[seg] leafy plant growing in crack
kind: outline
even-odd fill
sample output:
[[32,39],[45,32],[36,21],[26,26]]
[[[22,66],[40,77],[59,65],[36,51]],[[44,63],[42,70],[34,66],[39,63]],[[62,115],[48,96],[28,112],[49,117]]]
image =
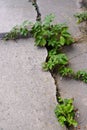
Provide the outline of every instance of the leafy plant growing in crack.
[[49,58],[48,62],[45,62],[43,65],[44,70],[53,70],[56,66],[67,65],[68,63],[68,59],[66,55],[62,53],[60,53],[56,55],[51,55]]
[[73,70],[71,69],[73,68],[65,67],[60,67],[58,71],[59,71],[59,74],[63,77],[69,77],[70,78],[75,76],[73,75],[75,75]]
[[79,76],[78,77],[79,72],[75,74],[73,70],[72,69],[68,67],[69,63],[69,61],[67,55],[63,53],[64,46],[69,46],[73,44],[74,42],[74,40],[70,33],[68,31],[68,27],[64,24],[53,24],[53,21],[55,17],[53,14],[49,14],[51,15],[47,15],[43,21],[36,21],[36,23],[34,24],[28,21],[24,21],[19,27],[18,25],[14,27],[13,28],[9,33],[5,35],[4,39],[7,40],[13,40],[21,37],[24,38],[29,37],[27,36],[32,35],[35,39],[35,44],[36,46],[45,47],[47,48],[48,52],[47,60],[43,63],[43,68],[44,70],[54,72],[54,70],[58,71],[58,72],[61,76],[66,77],[82,80],[83,82],[87,83],[86,78],[86,74],[85,74],[83,79],[81,75]]
[[73,43],[74,41],[74,40],[71,36],[68,31],[68,27],[64,24],[52,24],[54,17],[54,16],[55,15],[51,14],[47,16],[46,16],[43,22],[36,22],[32,29],[32,33],[35,39],[36,45],[39,46],[46,46],[58,49],[63,46],[65,45],[69,45]]
[[46,49],[47,47],[48,53],[47,61],[43,63],[43,66],[44,70],[48,70],[53,71],[57,66],[58,68],[62,66],[68,65],[68,57],[63,53],[62,52],[62,48],[66,45],[70,45],[75,42],[74,41],[74,40],[71,35],[68,31],[68,27],[64,24],[53,24],[54,16],[55,15],[51,14],[47,16],[46,16],[43,22],[36,22],[32,28],[32,31],[31,31],[35,39],[36,46],[44,47],[45,45]]
[[83,82],[87,83],[87,72],[83,70],[81,72],[81,70],[77,72],[75,76],[76,79],[79,80],[83,81]]
[[63,127],[64,125],[67,126],[68,129],[71,125],[72,126],[76,127],[78,124],[76,120],[75,119],[75,112],[73,103],[73,99],[63,99],[59,97],[58,100],[59,104],[56,106],[55,110],[55,114],[59,122]]
[[87,21],[87,10],[86,12],[78,13],[77,13],[73,16],[75,16],[76,19],[77,17],[77,23],[81,23],[82,22]]
[[6,40],[14,40],[19,38],[20,36],[21,38],[26,37],[24,38],[28,37],[29,33],[30,35],[30,29],[32,25],[32,23],[28,21],[24,21],[20,26],[17,25],[11,29],[11,31],[5,35],[3,39]]

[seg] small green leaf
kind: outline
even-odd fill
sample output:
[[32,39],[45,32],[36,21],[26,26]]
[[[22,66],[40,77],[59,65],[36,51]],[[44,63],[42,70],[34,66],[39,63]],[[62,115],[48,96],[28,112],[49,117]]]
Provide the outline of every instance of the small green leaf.
[[59,122],[62,126],[66,125],[68,127],[72,126],[76,127],[78,123],[77,122],[74,118],[75,117],[75,113],[73,104],[71,103],[73,103],[73,99],[63,99],[59,97],[60,103],[59,101],[59,105],[58,103],[57,105],[54,112],[55,112],[55,114]]
[[63,45],[65,44],[65,38],[62,36],[60,36],[60,44]]

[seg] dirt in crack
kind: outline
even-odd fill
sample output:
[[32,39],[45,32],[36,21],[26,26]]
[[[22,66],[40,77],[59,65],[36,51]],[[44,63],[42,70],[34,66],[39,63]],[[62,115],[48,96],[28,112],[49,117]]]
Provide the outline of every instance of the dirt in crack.
[[41,15],[38,4],[37,5],[37,0],[30,0],[28,1],[33,3],[32,4],[35,8],[37,14],[36,21],[41,21]]

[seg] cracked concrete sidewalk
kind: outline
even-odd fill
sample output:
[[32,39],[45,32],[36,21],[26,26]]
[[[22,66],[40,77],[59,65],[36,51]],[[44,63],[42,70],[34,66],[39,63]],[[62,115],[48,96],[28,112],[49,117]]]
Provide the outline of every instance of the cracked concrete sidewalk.
[[[78,109],[79,113],[79,117],[77,119],[78,123],[78,127],[74,130],[87,130],[87,84],[82,82],[83,81],[76,81],[72,79],[65,78],[61,78],[58,74],[56,77],[56,82],[57,80],[58,87],[60,94],[63,98],[74,98],[74,104],[77,109]],[[70,65],[71,68],[72,66],[73,70],[77,72],[79,70],[86,70],[87,72],[87,42],[85,41],[82,43],[75,44],[70,48],[67,47],[65,50],[65,52],[68,56]]]
[[[58,87],[60,95],[64,98],[74,98],[75,101],[74,102],[76,108],[78,108],[80,114],[78,119],[78,126],[75,130],[87,130],[87,84],[83,83],[84,82],[72,80],[59,77],[59,75],[56,75],[56,81],[58,85],[57,87]],[[42,12],[42,17],[50,13],[54,13],[56,16],[56,21],[60,23],[62,22],[66,22],[69,27],[71,34],[75,37],[77,37],[82,34],[81,33],[79,30],[78,25],[76,23],[75,19],[73,15],[80,9],[77,8],[76,1],[77,0],[60,0],[62,1],[54,0],[47,0],[46,2],[42,0],[38,0],[39,6],[40,4],[40,9]],[[84,70],[84,68],[87,72],[87,38],[85,41],[75,44],[70,47],[66,47],[65,49],[65,53],[67,54],[69,58],[70,66],[76,71],[80,70]],[[73,130],[75,129],[73,127]]]
[[[0,130],[62,130],[67,129],[61,127],[56,118],[54,112],[55,107],[57,103],[56,98],[56,87],[54,83],[54,81],[50,73],[49,72],[45,72],[43,71],[41,66],[42,62],[44,62],[47,56],[47,52],[45,48],[44,49],[38,48],[34,46],[34,39],[30,38],[31,39],[23,39],[15,41],[1,41],[0,39]],[[4,1],[0,1],[0,32],[8,32],[11,28],[17,24],[19,24],[20,25],[23,21],[28,20],[34,22],[35,22],[36,18],[36,13],[31,3],[30,3],[26,0],[14,0],[16,1],[8,0],[2,0]]]
[[[61,127],[58,122],[54,114],[54,110],[56,103],[56,87],[52,78],[49,72],[43,72],[41,68],[41,64],[45,59],[47,55],[46,49],[41,49],[34,47],[34,43],[33,39],[29,39],[25,40],[17,40],[17,43],[13,41],[3,42],[5,41],[0,41],[0,130],[38,130],[62,130],[67,129]],[[0,32],[8,32],[11,28],[17,24],[21,24],[24,20],[35,21],[36,17],[36,13],[34,9],[31,4],[26,0],[17,0],[13,1],[9,0],[0,1]],[[49,0],[45,1],[41,0],[38,0],[38,4],[43,18],[48,14],[53,13],[57,16],[55,22],[65,22],[69,25],[71,34],[74,36],[79,36],[80,32],[73,16],[77,11],[76,0],[69,1],[71,0]],[[79,109],[80,113],[80,117],[78,119],[80,127],[77,129],[86,130],[87,128],[87,109],[86,111],[87,105],[87,94],[86,96],[87,89],[87,85],[81,82],[77,81],[62,79],[58,76],[57,79],[59,87],[60,92],[62,97],[74,97],[75,101],[75,106]],[[72,67],[76,70],[82,68],[86,68],[87,64],[86,60],[87,56],[86,54],[87,48],[86,42],[82,43],[74,44],[72,48],[66,48],[66,52],[70,58],[70,62]]]
[[[72,79],[64,78],[62,78],[58,75],[56,75],[56,79],[58,86],[59,91],[61,96],[64,98],[74,98],[74,102],[75,108],[77,108],[79,113],[78,117],[76,119],[78,122],[78,127],[74,129],[77,130],[87,130],[87,84],[82,82],[83,81],[76,81]],[[68,55],[70,66],[71,68],[72,66],[73,70],[77,72],[79,70],[86,70],[87,72],[87,42],[83,42],[83,43],[74,44],[70,49],[70,47],[65,49],[65,53]],[[72,130],[74,130],[73,128]]]

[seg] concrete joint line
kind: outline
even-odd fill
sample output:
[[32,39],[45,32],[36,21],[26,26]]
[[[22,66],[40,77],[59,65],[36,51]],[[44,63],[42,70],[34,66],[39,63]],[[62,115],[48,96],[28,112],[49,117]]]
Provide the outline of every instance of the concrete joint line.
[[[37,0],[30,0],[30,2],[32,2],[32,4],[34,6],[37,13],[36,21],[41,21],[41,14],[39,10],[39,7],[37,3]],[[60,92],[59,92],[59,87],[58,86],[57,80],[56,77],[54,76],[54,74],[52,74],[49,70],[50,73],[51,73],[51,75],[54,80],[54,84],[56,88],[55,96],[56,96],[56,99],[58,103],[57,97],[61,97]],[[69,130],[67,127],[66,130]],[[46,58],[47,59],[48,56]],[[48,49],[46,48],[46,49]],[[47,51],[48,51],[48,50]],[[65,129],[65,128],[64,128]]]
[[33,3],[32,4],[35,8],[37,14],[36,21],[41,21],[41,14],[39,10],[39,7],[37,3],[37,0],[30,0],[28,1]]

